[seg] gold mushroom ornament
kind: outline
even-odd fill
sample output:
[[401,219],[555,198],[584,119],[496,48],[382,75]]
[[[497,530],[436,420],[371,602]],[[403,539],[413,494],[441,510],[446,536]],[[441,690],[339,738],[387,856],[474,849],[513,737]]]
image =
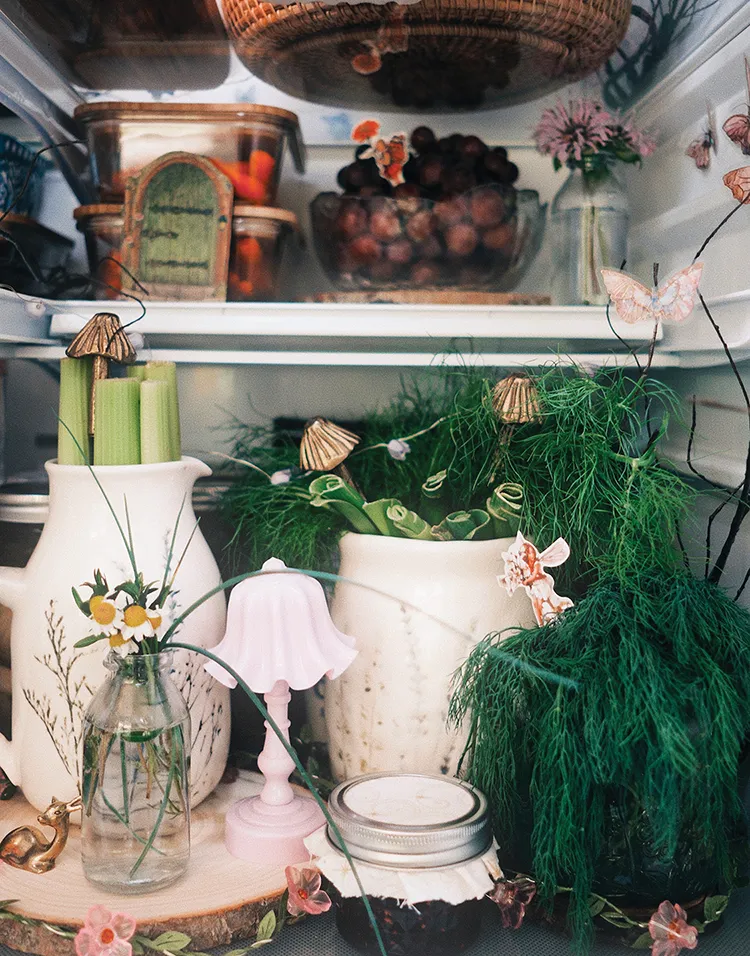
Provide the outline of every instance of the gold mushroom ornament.
[[531,378],[527,376],[518,374],[511,374],[497,383],[493,390],[492,402],[494,410],[499,420],[505,424],[520,424],[541,420],[538,391]]
[[352,477],[344,463],[360,440],[356,434],[322,417],[317,417],[308,421],[305,426],[300,446],[300,467],[306,471],[334,472],[352,487],[356,487]]
[[76,336],[66,350],[66,356],[73,358],[93,357],[93,370],[89,417],[89,433],[93,436],[95,427],[95,387],[97,381],[108,377],[110,361],[122,364],[132,364],[136,358],[136,352],[117,315],[113,313],[100,312],[94,315]]

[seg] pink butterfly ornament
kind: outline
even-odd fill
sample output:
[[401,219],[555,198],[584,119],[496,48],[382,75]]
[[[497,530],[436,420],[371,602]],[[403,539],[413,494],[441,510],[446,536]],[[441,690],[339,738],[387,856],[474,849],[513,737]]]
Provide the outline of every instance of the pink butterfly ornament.
[[555,582],[552,576],[545,571],[545,567],[556,567],[561,565],[570,557],[570,548],[564,538],[560,537],[541,554],[534,544],[527,540],[519,530],[513,544],[502,556],[505,563],[504,574],[497,577],[498,584],[505,587],[509,594],[513,594],[518,587],[523,587],[530,598],[535,617],[539,626],[550,623],[565,610],[573,606],[573,602],[570,598],[558,595],[554,589]]
[[619,317],[629,325],[649,321],[654,324],[664,321],[683,322],[692,312],[703,268],[703,262],[698,262],[675,273],[659,287],[648,288],[632,276],[619,270],[604,268],[601,273],[607,291]]
[[690,143],[685,152],[687,156],[693,159],[697,168],[701,170],[709,170],[712,149],[715,155],[718,150],[715,119],[711,106],[707,102],[707,122],[701,136]]
[[750,166],[746,166],[728,172],[723,178],[723,182],[730,190],[737,201],[744,204],[750,201]]
[[[739,146],[745,155],[750,155],[750,114],[734,114],[725,121],[722,128],[730,140]],[[748,98],[750,101],[750,60],[745,56],[745,67],[748,92]]]

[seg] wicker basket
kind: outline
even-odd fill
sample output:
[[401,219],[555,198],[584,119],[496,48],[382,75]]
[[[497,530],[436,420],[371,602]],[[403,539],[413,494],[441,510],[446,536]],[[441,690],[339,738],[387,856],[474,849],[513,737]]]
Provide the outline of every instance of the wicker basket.
[[[251,72],[285,92],[317,102],[352,108],[468,108],[521,102],[561,86],[601,66],[625,35],[631,4],[628,0],[425,0],[408,5],[340,2],[334,5],[315,2],[277,6],[257,0],[224,0],[224,10],[236,51]],[[382,28],[394,23],[406,34],[408,45],[406,52],[391,52],[382,40]],[[377,49],[381,67],[368,75],[360,75],[352,64],[356,56]]]

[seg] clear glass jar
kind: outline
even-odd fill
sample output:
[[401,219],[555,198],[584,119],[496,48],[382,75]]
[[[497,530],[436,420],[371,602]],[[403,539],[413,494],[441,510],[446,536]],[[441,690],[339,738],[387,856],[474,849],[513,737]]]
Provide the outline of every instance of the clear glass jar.
[[554,302],[565,305],[586,304],[606,304],[609,300],[600,272],[603,267],[620,269],[627,258],[627,240],[629,221],[629,203],[627,195],[611,162],[601,161],[595,164],[592,160],[584,169],[576,168],[570,170],[568,178],[554,198],[551,209],[551,227],[553,236],[555,264],[553,282]]
[[[376,773],[354,778],[339,785],[329,797],[329,811],[355,863],[387,954],[394,956],[453,956],[469,947],[479,935],[483,896],[493,888],[493,875],[498,876],[496,851],[487,814],[487,802],[482,794],[455,778],[420,774]],[[329,827],[316,832],[304,841],[329,883],[338,932],[349,944],[365,955],[380,952],[360,891],[342,851],[336,831]]]
[[92,699],[84,719],[82,786],[83,805],[81,841],[83,870],[87,878],[113,892],[134,894],[153,891],[176,881],[187,870],[190,848],[189,774],[190,720],[186,704],[170,676],[173,651],[150,655],[134,654],[122,658],[113,652],[104,661],[111,674]]

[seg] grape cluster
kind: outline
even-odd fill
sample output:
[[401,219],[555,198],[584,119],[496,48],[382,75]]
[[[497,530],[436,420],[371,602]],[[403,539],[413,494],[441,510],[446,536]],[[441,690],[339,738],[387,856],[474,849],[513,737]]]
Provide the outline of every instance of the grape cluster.
[[430,128],[421,125],[410,136],[412,154],[403,169],[405,183],[393,186],[380,176],[374,159],[361,158],[367,146],[358,147],[354,162],[339,171],[338,182],[345,194],[322,193],[312,205],[313,221],[318,252],[330,276],[341,285],[358,287],[391,285],[426,286],[446,285],[470,287],[486,286],[508,267],[516,239],[516,182],[519,172],[503,147],[489,148],[479,137],[456,134],[438,139]]
[[393,187],[380,176],[375,160],[361,158],[368,146],[364,145],[357,148],[354,161],[339,171],[337,181],[346,194],[367,196],[392,195],[396,198],[414,196],[436,200],[463,193],[479,185],[495,183],[510,186],[517,180],[519,173],[518,167],[508,160],[507,151],[504,147],[489,148],[479,137],[472,135],[464,136],[457,133],[438,139],[432,130],[423,125],[412,131],[410,143],[413,154],[403,168],[405,184]]

